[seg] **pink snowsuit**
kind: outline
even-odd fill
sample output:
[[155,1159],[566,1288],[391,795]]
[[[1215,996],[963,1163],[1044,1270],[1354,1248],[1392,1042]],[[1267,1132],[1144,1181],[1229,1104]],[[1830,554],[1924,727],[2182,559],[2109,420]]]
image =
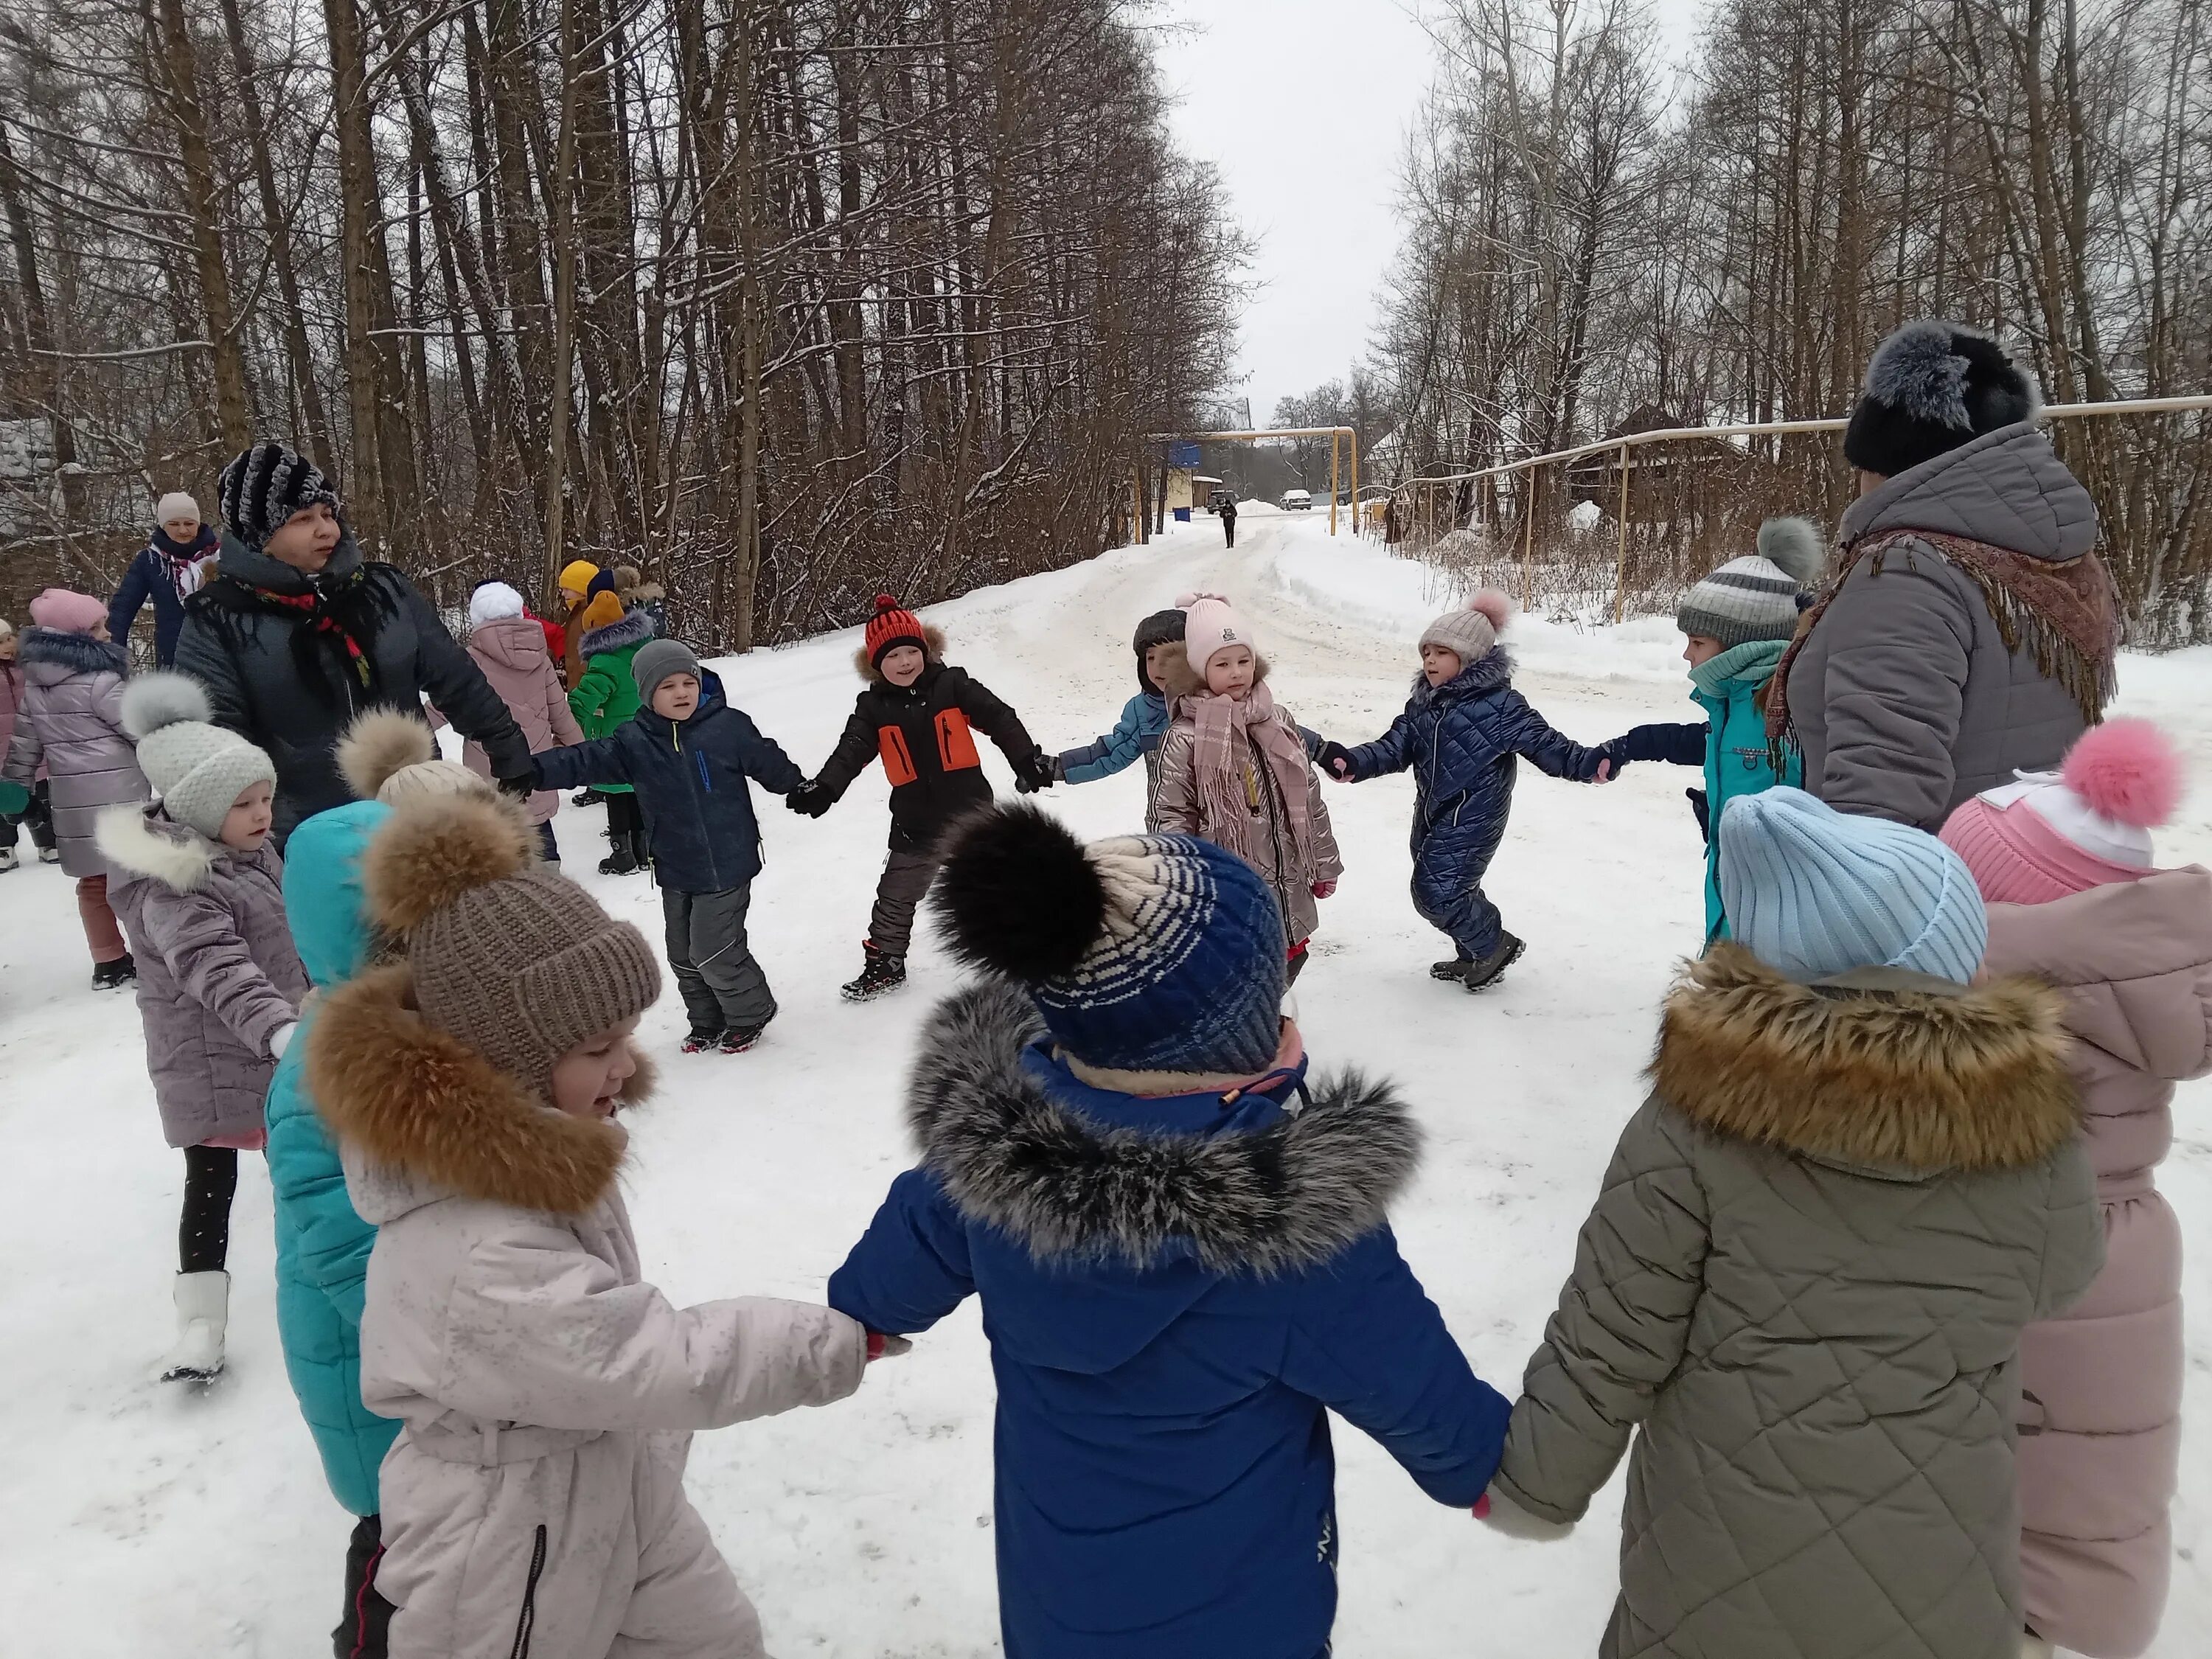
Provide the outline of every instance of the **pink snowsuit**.
[[2100,1659],[2135,1659],[2154,1638],[2166,1601],[2172,1548],[2168,1508],[2177,1486],[2184,1367],[2180,1235],[2174,1215],[2154,1186],[2154,1170],[2169,1150],[2174,1084],[2212,1072],[2212,872],[2192,866],[2087,890],[2046,904],[1990,906],[1989,975],[2033,974],[2062,990],[2106,1234],[2106,1264],[2090,1291],[2063,1316],[2030,1327],[2023,1335],[2020,1468],[2024,1604],[2028,1626],[2058,1647]]
[[383,1553],[376,1588],[398,1607],[389,1633],[394,1659],[762,1659],[758,1620],[682,1487],[690,1431],[837,1400],[857,1389],[866,1360],[866,1332],[826,1306],[755,1297],[676,1309],[642,1279],[631,1225],[615,1184],[626,1137],[619,1126],[560,1114],[411,1011],[404,966],[374,970],[330,994],[311,1031],[307,1064],[315,1100],[340,1138],[349,1193],[360,1215],[380,1229],[368,1268],[360,1385],[368,1408],[405,1425],[381,1467]]

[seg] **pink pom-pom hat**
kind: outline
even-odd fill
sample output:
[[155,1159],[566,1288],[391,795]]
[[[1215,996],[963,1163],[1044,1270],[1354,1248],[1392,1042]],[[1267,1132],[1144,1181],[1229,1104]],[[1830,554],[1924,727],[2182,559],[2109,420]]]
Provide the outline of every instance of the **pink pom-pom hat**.
[[1176,606],[1187,613],[1184,639],[1188,660],[1193,671],[1203,677],[1210,659],[1221,650],[1240,645],[1257,652],[1256,639],[1246,621],[1223,595],[1193,592],[1180,597]]
[[1484,588],[1471,596],[1463,607],[1449,611],[1432,621],[1419,637],[1419,646],[1437,645],[1458,655],[1463,667],[1472,665],[1490,653],[1514,611],[1511,597],[1496,589]]
[[2138,879],[2154,868],[2151,830],[2168,822],[2180,802],[2184,785],[2179,755],[2167,736],[2148,721],[2121,718],[2093,728],[2079,738],[2056,773],[2023,774],[2015,783],[1983,793],[1959,807],[1943,826],[1940,837],[1966,861],[1987,902],[2047,903],[2095,886]]

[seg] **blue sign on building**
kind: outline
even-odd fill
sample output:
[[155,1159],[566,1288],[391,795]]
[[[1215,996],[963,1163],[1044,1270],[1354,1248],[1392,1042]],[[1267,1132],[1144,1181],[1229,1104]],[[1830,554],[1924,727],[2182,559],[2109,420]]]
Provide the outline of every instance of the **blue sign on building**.
[[1169,444],[1167,453],[1167,465],[1177,468],[1195,468],[1201,464],[1200,447],[1196,443],[1189,441],[1177,441]]

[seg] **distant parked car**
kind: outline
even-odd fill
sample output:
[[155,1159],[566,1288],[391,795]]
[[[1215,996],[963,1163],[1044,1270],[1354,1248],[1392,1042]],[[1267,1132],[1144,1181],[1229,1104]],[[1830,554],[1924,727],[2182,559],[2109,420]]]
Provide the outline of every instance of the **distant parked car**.
[[1234,491],[1227,488],[1218,486],[1210,490],[1207,505],[1207,511],[1218,514],[1224,504],[1233,505],[1236,499]]
[[1312,498],[1310,492],[1302,489],[1291,489],[1285,492],[1280,502],[1281,507],[1286,510],[1310,510],[1312,505]]

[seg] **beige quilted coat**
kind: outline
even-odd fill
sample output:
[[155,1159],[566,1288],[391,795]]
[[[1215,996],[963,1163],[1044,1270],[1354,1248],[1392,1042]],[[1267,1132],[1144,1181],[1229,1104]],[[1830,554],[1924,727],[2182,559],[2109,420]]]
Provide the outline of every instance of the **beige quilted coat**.
[[2022,981],[1967,989],[1896,970],[1866,971],[1812,988],[1787,981],[1732,945],[1688,969],[1666,1005],[1651,1097],[1628,1125],[1578,1245],[1575,1271],[1523,1382],[1497,1486],[1524,1508],[1554,1522],[1577,1518],[1635,1436],[1625,1504],[1620,1595],[1600,1651],[1612,1659],[2017,1659],[2021,1635],[2014,1434],[2021,1331],[2077,1297],[2099,1271],[2103,1242],[2055,997]]
[[308,1085],[341,1142],[352,1203],[379,1231],[368,1272],[360,1364],[363,1403],[404,1425],[381,1468],[383,1542],[377,1588],[398,1606],[389,1635],[392,1659],[760,1659],[757,1619],[682,1487],[690,1432],[842,1398],[857,1389],[866,1358],[863,1328],[828,1307],[756,1297],[675,1308],[642,1279],[629,1219],[614,1185],[627,1139],[618,1125],[562,1115],[411,1012],[404,965],[374,971],[330,994],[308,1036]]

